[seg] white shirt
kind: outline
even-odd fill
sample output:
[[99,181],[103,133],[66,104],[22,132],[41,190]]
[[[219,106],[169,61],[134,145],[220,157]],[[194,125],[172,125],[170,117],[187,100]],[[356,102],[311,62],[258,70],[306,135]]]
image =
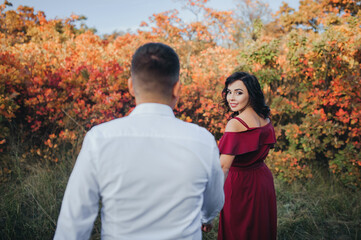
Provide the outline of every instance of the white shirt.
[[64,196],[54,239],[89,239],[98,210],[99,199],[101,202],[102,239],[115,239],[136,240],[151,239],[157,240],[168,239],[202,239],[201,224],[210,222],[219,212],[223,206],[224,200],[223,186],[224,176],[220,165],[218,148],[213,136],[205,129],[194,124],[184,122],[174,117],[173,111],[169,106],[155,103],[145,103],[137,106],[129,116],[107,122],[94,127],[87,133],[81,150],[68,183]]

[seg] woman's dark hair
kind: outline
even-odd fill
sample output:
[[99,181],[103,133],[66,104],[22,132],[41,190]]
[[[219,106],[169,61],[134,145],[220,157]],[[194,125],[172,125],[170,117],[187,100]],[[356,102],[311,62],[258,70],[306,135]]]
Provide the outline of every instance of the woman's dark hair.
[[[266,105],[264,96],[257,78],[255,76],[245,72],[235,72],[226,79],[225,86],[222,92],[223,103],[226,111],[230,111],[229,105],[227,101],[227,94],[228,86],[232,83],[238,80],[241,80],[247,88],[249,95],[249,104],[255,111],[259,116],[265,119],[270,116],[270,108]],[[233,117],[239,113],[233,113]]]

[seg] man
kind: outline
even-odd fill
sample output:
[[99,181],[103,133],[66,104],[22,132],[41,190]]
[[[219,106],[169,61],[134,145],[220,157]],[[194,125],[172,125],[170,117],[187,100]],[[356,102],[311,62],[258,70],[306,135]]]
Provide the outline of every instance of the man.
[[101,200],[102,239],[152,239],[156,240],[167,239],[201,239],[201,222],[204,231],[209,231],[211,222],[221,209],[224,203],[223,184],[223,173],[220,166],[218,148],[212,135],[205,129],[193,124],[176,119],[172,111],[180,94],[179,69],[180,69],[178,56],[170,46],[159,43],[149,43],[140,47],[133,56],[131,67],[131,77],[128,82],[130,92],[135,98],[137,106],[129,116],[96,126],[87,133],[66,189],[54,239],[89,239],[94,221],[97,215],[99,200]]

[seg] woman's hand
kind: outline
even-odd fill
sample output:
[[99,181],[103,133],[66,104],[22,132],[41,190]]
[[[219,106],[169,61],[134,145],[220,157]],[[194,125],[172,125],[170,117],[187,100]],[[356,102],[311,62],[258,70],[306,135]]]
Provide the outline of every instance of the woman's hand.
[[202,228],[201,226],[202,231],[207,233],[211,231],[213,227],[213,224],[211,223],[209,224],[202,224]]

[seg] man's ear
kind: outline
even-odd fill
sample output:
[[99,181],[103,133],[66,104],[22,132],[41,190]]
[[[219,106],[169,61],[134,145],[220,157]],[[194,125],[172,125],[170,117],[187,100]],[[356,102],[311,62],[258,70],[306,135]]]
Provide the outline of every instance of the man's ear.
[[181,91],[181,85],[180,81],[177,81],[173,87],[173,91],[172,93],[174,98],[178,99],[180,97]]
[[133,84],[131,76],[128,80],[128,86],[130,94],[134,97],[135,97],[134,89]]

